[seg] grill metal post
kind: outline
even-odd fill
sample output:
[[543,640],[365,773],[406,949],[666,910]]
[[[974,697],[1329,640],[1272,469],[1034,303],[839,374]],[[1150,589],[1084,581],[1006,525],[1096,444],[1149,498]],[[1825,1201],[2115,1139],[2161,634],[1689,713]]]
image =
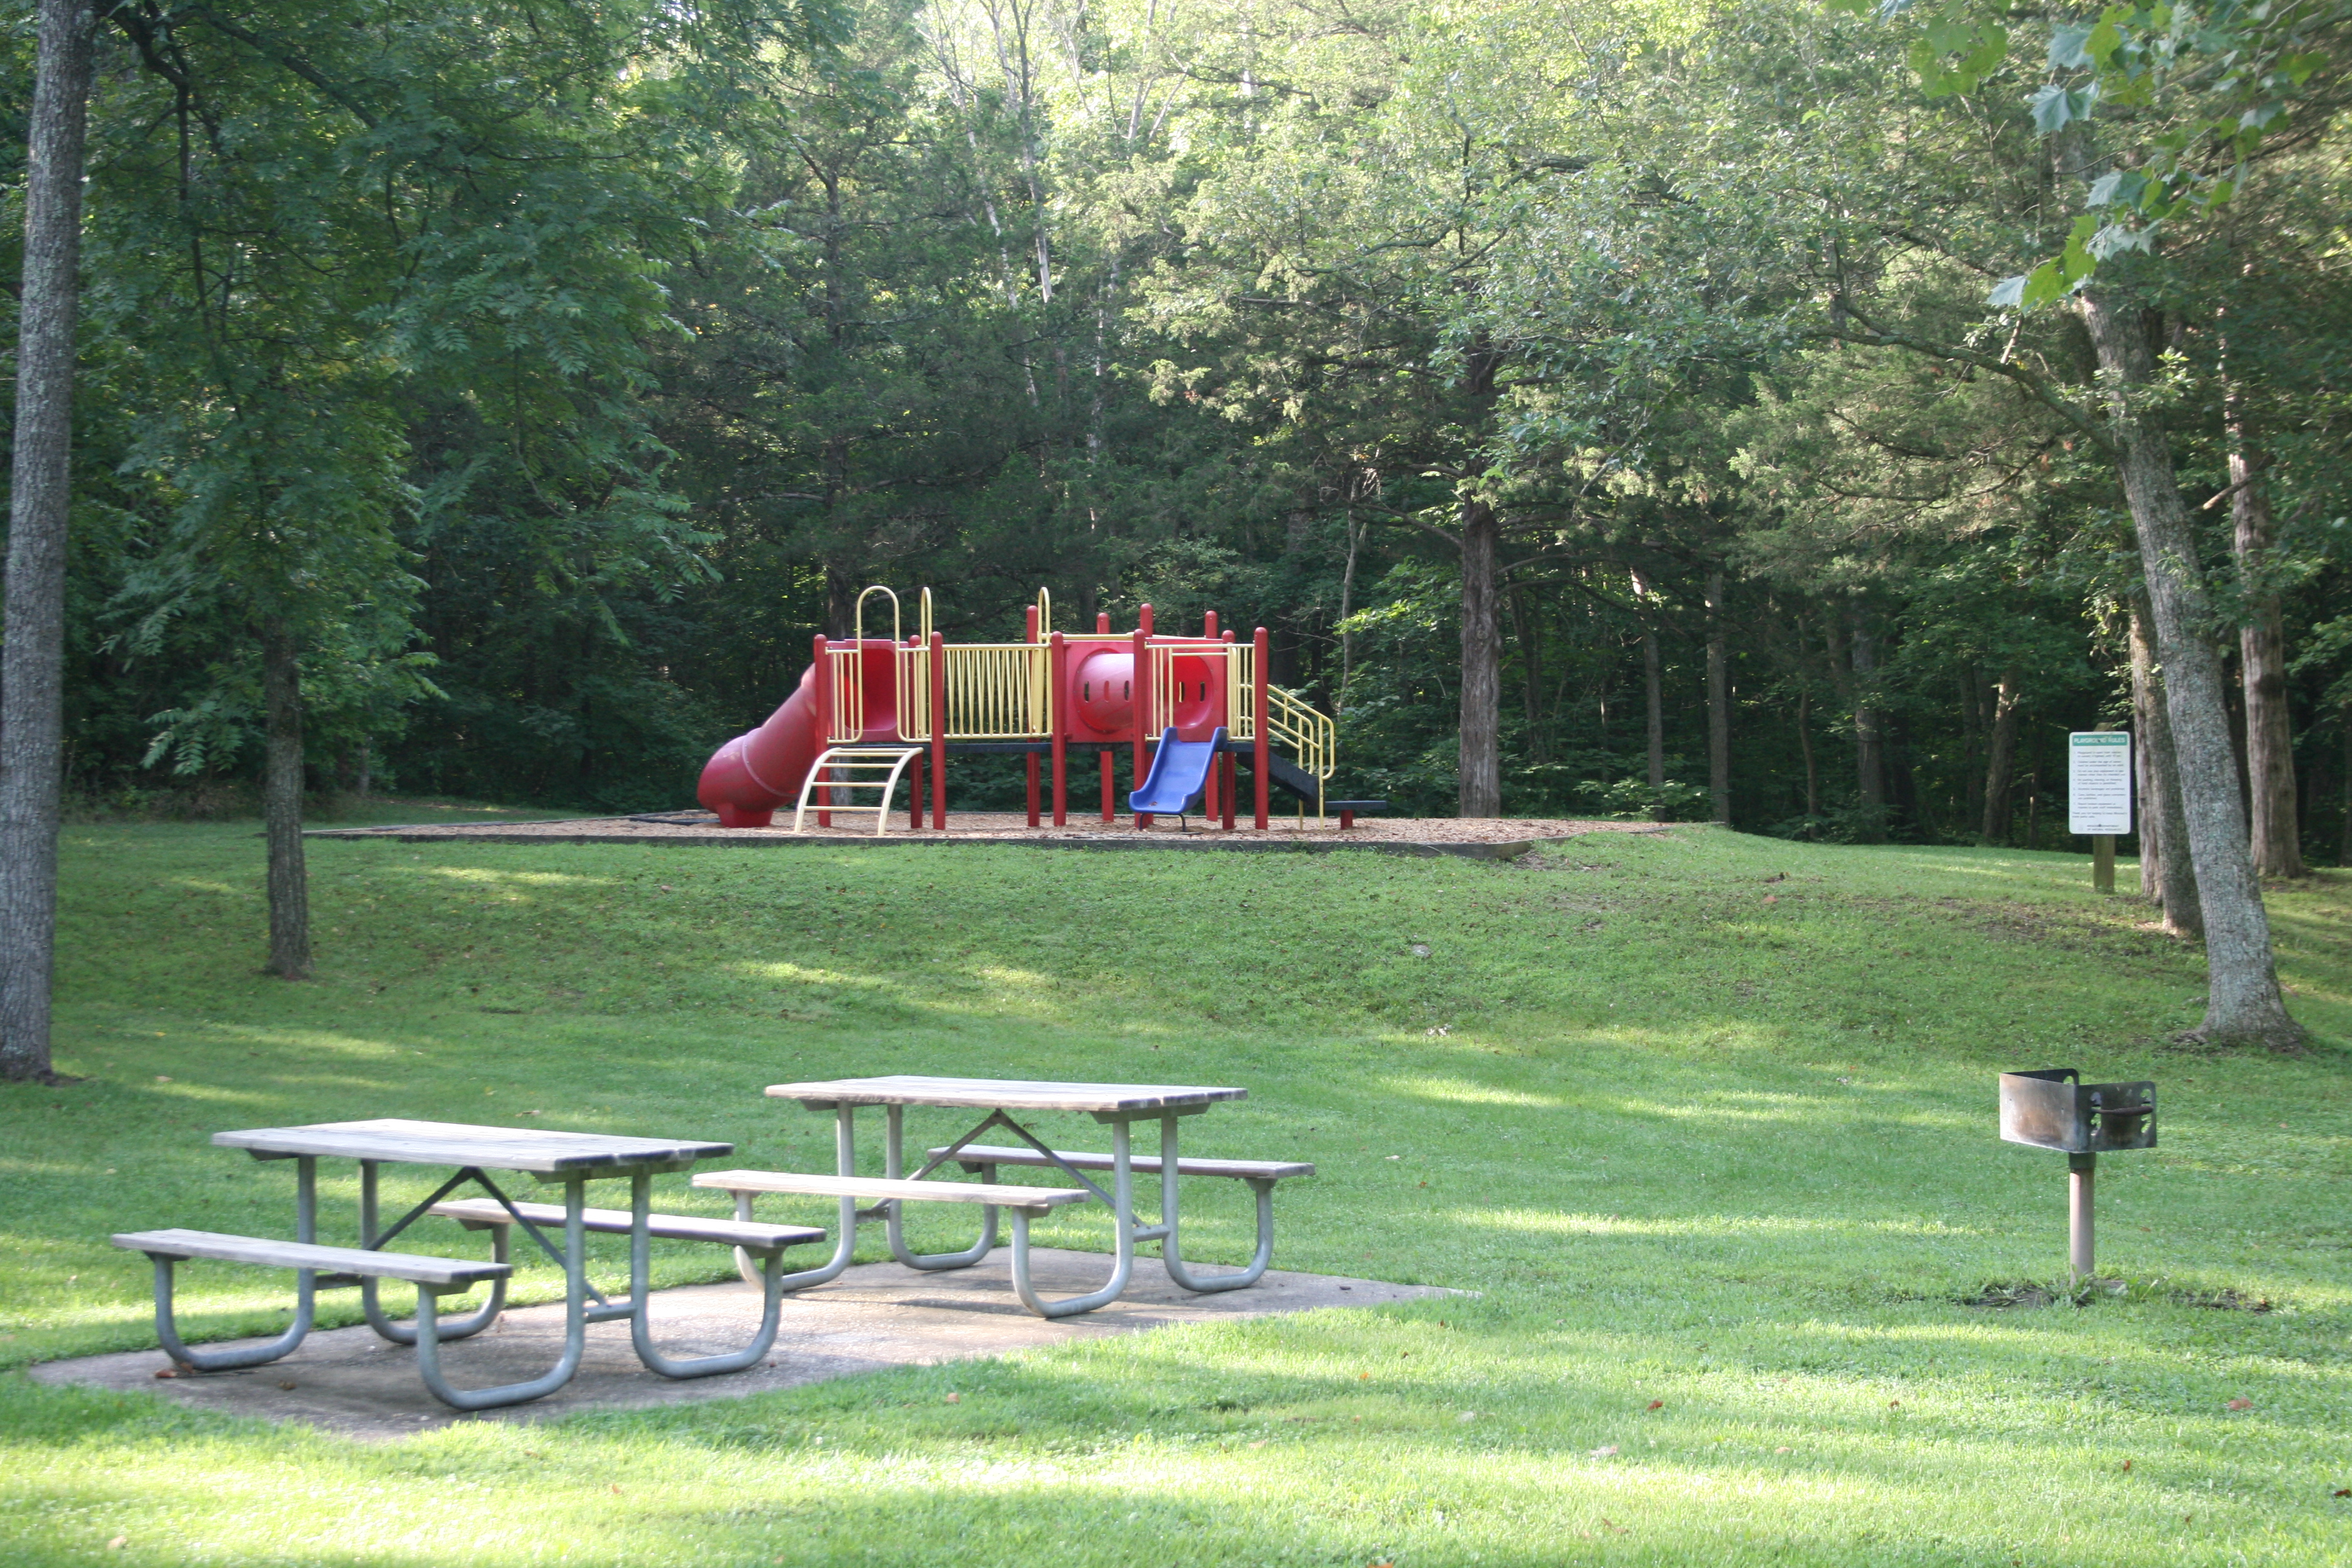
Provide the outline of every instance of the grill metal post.
[[2095,1193],[2096,1152],[2077,1152],[2069,1154],[2070,1240],[2070,1272],[2074,1282],[2079,1284],[2095,1279]]

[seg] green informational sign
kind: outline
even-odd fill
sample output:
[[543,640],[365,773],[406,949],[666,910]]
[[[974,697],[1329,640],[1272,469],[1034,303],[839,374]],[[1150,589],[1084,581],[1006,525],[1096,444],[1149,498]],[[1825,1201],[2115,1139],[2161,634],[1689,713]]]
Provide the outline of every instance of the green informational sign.
[[2069,751],[2069,833],[2086,836],[2129,836],[2133,831],[2133,779],[2131,735],[2126,731],[2071,732]]

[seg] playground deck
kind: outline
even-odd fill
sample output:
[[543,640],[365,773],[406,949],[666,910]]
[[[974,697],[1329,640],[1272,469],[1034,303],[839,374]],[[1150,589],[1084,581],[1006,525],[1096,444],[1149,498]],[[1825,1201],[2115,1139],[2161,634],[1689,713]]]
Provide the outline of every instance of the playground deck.
[[311,830],[306,837],[324,838],[389,838],[406,843],[467,841],[502,843],[665,844],[689,847],[756,847],[859,842],[890,844],[998,843],[1105,850],[1131,848],[1313,852],[1353,848],[1403,854],[1446,854],[1506,860],[1542,845],[1597,833],[1663,834],[1669,826],[1633,821],[1559,819],[1363,818],[1343,832],[1334,818],[1321,824],[1276,816],[1267,831],[1224,832],[1195,820],[1180,831],[1176,818],[1162,816],[1139,831],[1126,816],[1107,827],[1095,816],[1059,826],[1030,827],[1022,813],[951,813],[947,831],[907,830],[903,812],[878,840],[868,826],[843,826],[795,834],[785,826],[726,829],[709,813],[682,812],[635,816],[576,817],[533,822],[404,825]]

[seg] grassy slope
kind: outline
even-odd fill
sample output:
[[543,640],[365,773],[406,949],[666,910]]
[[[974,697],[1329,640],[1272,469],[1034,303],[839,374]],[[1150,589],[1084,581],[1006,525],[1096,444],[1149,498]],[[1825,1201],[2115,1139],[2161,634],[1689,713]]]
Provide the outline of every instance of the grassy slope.
[[[1254,1097],[1190,1124],[1188,1150],[1316,1159],[1324,1173],[1282,1195],[1279,1264],[1469,1287],[1476,1300],[1191,1330],[649,1415],[586,1417],[530,1431],[478,1424],[376,1448],[0,1378],[0,1558],[74,1562],[123,1535],[130,1560],[425,1563],[454,1532],[479,1563],[2315,1563],[2351,1561],[2347,1251],[2341,1203],[2352,1129],[2352,881],[2276,898],[2283,964],[2321,1047],[2291,1061],[2169,1055],[2158,1043],[2198,1016],[2198,963],[2087,894],[2083,859],[1989,852],[1811,848],[1686,828],[1662,838],[1585,838],[1538,868],[1373,857],[1227,857],[838,847],[740,851],[319,843],[312,853],[321,977],[298,988],[259,981],[258,846],[248,827],[71,830],[59,1065],[94,1081],[66,1091],[0,1089],[0,1365],[150,1343],[144,1261],[103,1245],[124,1226],[284,1227],[290,1177],[205,1146],[220,1127],[392,1114],[734,1138],[750,1163],[828,1158],[826,1126],[757,1097],[776,1078],[900,1071],[1246,1083]],[[2102,1265],[2132,1289],[2085,1310],[1987,1312],[1954,1299],[2063,1266],[2063,1160],[1993,1139],[1991,1074],[2059,1063],[2160,1084],[2164,1146],[2104,1162]],[[189,1269],[189,1316],[222,1333],[276,1321],[275,1277]],[[1234,1194],[1206,1194],[1191,1245],[1212,1261],[1244,1252],[1246,1215]],[[2277,1304],[2264,1314],[2189,1305],[2226,1290]],[[666,1253],[667,1278],[709,1276],[709,1251]],[[1099,1247],[1100,1225],[1066,1220],[1045,1240]],[[349,1184],[327,1182],[328,1213],[347,1220]]]

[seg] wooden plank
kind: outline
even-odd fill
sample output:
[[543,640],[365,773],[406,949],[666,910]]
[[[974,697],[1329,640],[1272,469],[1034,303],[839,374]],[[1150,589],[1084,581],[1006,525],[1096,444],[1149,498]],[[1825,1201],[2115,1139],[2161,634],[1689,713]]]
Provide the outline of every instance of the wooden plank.
[[213,1135],[213,1144],[278,1155],[315,1155],[438,1165],[469,1166],[546,1174],[721,1157],[733,1152],[732,1143],[691,1140],[658,1139],[385,1118],[362,1121],[225,1131]]
[[[649,1215],[647,1231],[652,1237],[744,1247],[750,1250],[771,1251],[826,1239],[827,1232],[818,1227],[767,1224],[692,1215]],[[427,1212],[476,1226],[513,1223],[510,1215],[494,1199],[449,1200],[436,1205]],[[593,1232],[627,1235],[632,1231],[632,1212],[627,1210],[588,1207],[583,1210],[583,1226]],[[537,1226],[560,1227],[565,1221],[565,1208],[559,1204],[516,1203],[514,1209]]]
[[445,1258],[181,1229],[161,1230],[113,1235],[112,1243],[122,1248],[180,1258],[201,1258],[273,1267],[306,1268],[368,1277],[393,1278],[432,1286],[460,1287],[506,1277],[513,1271],[510,1264]]
[[[1178,1175],[1281,1180],[1316,1174],[1316,1166],[1309,1163],[1266,1162],[1179,1156]],[[1054,1160],[1027,1147],[969,1145],[956,1153],[957,1160],[1044,1168],[1057,1168]],[[1111,1154],[1057,1151],[1061,1160],[1077,1170],[1113,1171],[1115,1163]],[[1135,1154],[1129,1163],[1137,1173],[1159,1174],[1162,1165],[1159,1155]],[[945,1152],[944,1147],[929,1150],[927,1158],[937,1158]]]
[[1083,1189],[1057,1189],[995,1184],[855,1178],[803,1173],[738,1170],[697,1173],[690,1178],[692,1185],[720,1190],[843,1196],[869,1201],[890,1199],[986,1204],[1035,1210],[1088,1201],[1093,1195]]
[[1144,1110],[1191,1106],[1245,1099],[1248,1091],[1241,1088],[988,1079],[898,1075],[885,1077],[778,1084],[765,1089],[768,1096],[818,1105],[907,1105],[953,1108],[1098,1112]]

